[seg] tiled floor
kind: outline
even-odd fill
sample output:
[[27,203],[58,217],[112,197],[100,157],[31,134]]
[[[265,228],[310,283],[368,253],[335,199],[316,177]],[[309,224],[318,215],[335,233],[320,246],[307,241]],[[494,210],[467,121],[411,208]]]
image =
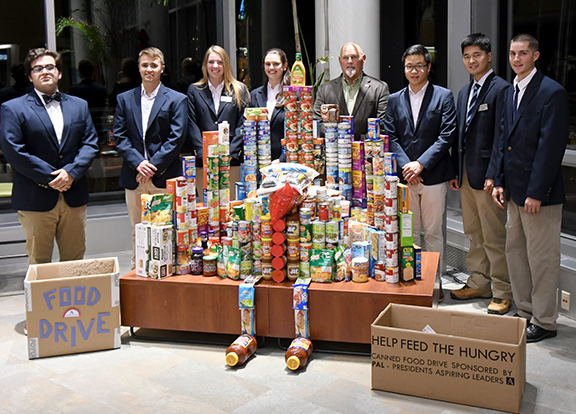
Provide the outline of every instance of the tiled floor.
[[[126,414],[169,413],[476,413],[488,413],[488,410],[378,391],[370,390],[370,356],[314,352],[307,368],[297,372],[287,371],[283,358],[284,351],[270,337],[246,365],[238,369],[227,368],[224,361],[224,350],[234,337],[227,336],[202,337],[223,344],[168,342],[136,340],[124,329],[121,349],[32,360],[27,359],[26,338],[23,334],[25,315],[23,294],[0,295],[0,413],[122,413]],[[521,409],[522,414],[576,413],[576,321],[560,316],[558,337],[527,346],[527,382]],[[447,295],[441,307],[462,309],[474,312],[485,312],[489,299],[458,304]],[[444,291],[461,287],[447,275],[444,279]],[[124,252],[119,255],[122,267],[125,271],[129,256]]]

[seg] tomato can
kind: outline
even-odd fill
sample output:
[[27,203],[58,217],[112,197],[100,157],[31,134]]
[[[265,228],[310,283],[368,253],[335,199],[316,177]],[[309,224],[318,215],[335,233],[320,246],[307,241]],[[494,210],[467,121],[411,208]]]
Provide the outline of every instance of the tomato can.
[[375,266],[374,275],[375,280],[378,281],[382,282],[386,281],[385,263],[382,261],[377,261],[374,266]]

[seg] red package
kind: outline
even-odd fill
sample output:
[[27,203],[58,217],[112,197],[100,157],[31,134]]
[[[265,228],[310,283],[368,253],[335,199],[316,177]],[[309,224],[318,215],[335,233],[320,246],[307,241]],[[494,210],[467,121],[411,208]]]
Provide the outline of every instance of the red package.
[[269,197],[271,222],[273,223],[277,220],[283,217],[292,210],[296,203],[300,194],[297,190],[293,188],[290,184],[286,183],[283,187],[273,193]]

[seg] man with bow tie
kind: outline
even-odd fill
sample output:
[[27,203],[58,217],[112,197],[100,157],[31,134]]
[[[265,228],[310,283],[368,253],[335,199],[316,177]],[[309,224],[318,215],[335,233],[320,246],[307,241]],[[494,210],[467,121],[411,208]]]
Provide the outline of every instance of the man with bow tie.
[[85,175],[98,150],[96,133],[86,101],[58,92],[58,82],[61,77],[61,59],[59,53],[42,48],[29,50],[24,63],[27,75],[35,88],[28,94],[4,103],[1,108],[0,141],[4,156],[14,169],[12,197],[12,208],[18,211],[19,220],[24,229],[26,237],[26,250],[31,264],[51,262],[54,243],[56,238],[61,261],[82,259],[86,248],[86,207],[89,197],[88,183]]
[[[119,95],[114,120],[114,136],[117,148],[123,160],[119,182],[120,186],[126,189],[126,202],[132,228],[141,221],[141,194],[166,193],[166,180],[182,175],[182,168],[179,154],[187,134],[188,117],[186,96],[164,86],[160,81],[164,68],[164,55],[158,48],[150,47],[140,51],[138,64],[142,82],[140,86]],[[132,257],[132,268],[136,265]]]

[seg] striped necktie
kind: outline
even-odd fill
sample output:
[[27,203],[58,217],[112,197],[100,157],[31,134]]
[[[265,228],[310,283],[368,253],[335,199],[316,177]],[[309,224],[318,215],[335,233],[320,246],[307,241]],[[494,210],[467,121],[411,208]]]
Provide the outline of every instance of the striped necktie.
[[468,108],[466,120],[466,130],[467,130],[472,118],[473,113],[473,109],[475,105],[478,98],[478,93],[480,88],[480,84],[475,82],[473,92],[470,103]]
[[515,121],[516,117],[517,110],[518,104],[519,88],[517,84],[516,86],[513,101],[513,121]]

